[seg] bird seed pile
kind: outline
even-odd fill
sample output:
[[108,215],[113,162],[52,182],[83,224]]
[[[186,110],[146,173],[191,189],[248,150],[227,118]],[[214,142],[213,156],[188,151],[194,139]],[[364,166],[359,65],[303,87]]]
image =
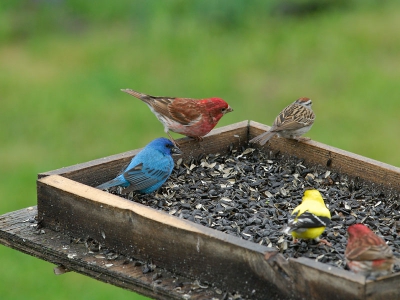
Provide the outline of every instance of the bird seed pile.
[[[400,255],[400,211],[399,195],[374,184],[369,184],[356,180],[351,180],[346,176],[318,167],[305,165],[302,160],[277,154],[267,153],[251,148],[243,148],[239,150],[232,150],[229,155],[208,154],[186,163],[179,159],[170,178],[158,192],[147,195],[129,194],[124,197],[134,201],[168,213],[249,241],[278,249],[286,257],[306,257],[345,269],[344,253],[347,242],[347,227],[356,223],[363,223],[384,238],[396,256]],[[320,191],[332,216],[332,222],[321,236],[330,242],[332,246],[320,245],[313,240],[309,241],[303,240],[293,243],[292,237],[281,232],[287,223],[288,217],[295,207],[300,204],[305,187],[312,187]],[[400,272],[400,267],[395,267],[395,272]]]

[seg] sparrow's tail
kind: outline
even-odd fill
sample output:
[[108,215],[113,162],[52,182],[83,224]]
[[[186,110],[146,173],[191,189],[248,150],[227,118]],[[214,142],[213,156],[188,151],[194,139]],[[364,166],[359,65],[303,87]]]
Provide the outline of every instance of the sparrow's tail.
[[99,189],[103,190],[116,186],[121,186],[125,187],[129,185],[129,182],[125,180],[125,179],[122,174],[115,178],[102,184],[97,186],[96,188]]
[[263,145],[276,134],[275,132],[267,131],[257,136],[248,142],[251,143],[260,143],[258,144]]

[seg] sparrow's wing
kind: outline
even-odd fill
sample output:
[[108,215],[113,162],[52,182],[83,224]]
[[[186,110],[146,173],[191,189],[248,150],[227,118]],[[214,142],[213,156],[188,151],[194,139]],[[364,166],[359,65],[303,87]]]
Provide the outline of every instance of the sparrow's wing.
[[167,165],[163,168],[157,168],[159,169],[154,168],[146,167],[142,162],[134,167],[124,172],[123,175],[127,181],[129,181],[131,185],[130,188],[132,190],[140,190],[148,188],[154,185],[163,180],[167,179],[170,173]]
[[315,119],[315,115],[312,110],[308,109],[302,105],[296,104],[292,104],[288,106],[277,116],[271,129],[271,131],[295,130],[307,126],[311,125]]

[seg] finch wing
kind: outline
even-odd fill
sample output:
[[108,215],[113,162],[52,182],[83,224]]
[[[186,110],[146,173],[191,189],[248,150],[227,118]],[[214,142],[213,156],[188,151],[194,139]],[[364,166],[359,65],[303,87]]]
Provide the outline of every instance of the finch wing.
[[312,110],[310,110],[303,106],[298,104],[293,104],[288,106],[277,116],[271,129],[271,131],[295,130],[303,127],[311,125],[315,119],[315,115]]
[[124,172],[123,175],[127,181],[129,181],[131,185],[129,188],[132,190],[140,190],[148,188],[167,178],[170,173],[167,166],[164,168],[158,169],[146,167],[141,163],[134,167]]
[[177,98],[168,105],[168,109],[169,113],[171,119],[183,125],[188,126],[198,121],[202,118],[202,114],[198,107],[197,103],[195,100],[187,98]]
[[290,216],[288,224],[292,231],[303,228],[305,229],[308,228],[327,227],[330,223],[330,219],[327,217],[317,216],[314,214],[307,211],[301,213],[298,210],[297,214],[294,214]]
[[162,116],[185,126],[188,126],[197,121],[201,119],[202,115],[198,108],[196,100],[188,98],[178,98],[157,96],[153,96],[144,94],[134,91],[130,89],[123,89],[123,91],[143,101],[150,106],[154,113]]
[[345,254],[347,258],[351,260],[364,261],[368,261],[372,260],[392,258],[393,257],[393,253],[390,247],[389,248],[382,238],[376,235],[366,235],[359,238],[353,241],[350,246],[346,247],[346,252]]
[[151,96],[151,99],[149,99],[148,103],[152,106],[155,112],[161,115],[171,119],[173,118],[171,114],[170,113],[170,109],[169,107],[174,103],[175,99],[176,98],[160,97]]
[[157,114],[166,115],[164,116],[170,117],[169,114],[168,106],[173,102],[175,98],[169,97],[165,97],[153,96],[145,94],[135,91],[131,89],[122,89],[122,91],[127,93],[141,100],[151,107]]

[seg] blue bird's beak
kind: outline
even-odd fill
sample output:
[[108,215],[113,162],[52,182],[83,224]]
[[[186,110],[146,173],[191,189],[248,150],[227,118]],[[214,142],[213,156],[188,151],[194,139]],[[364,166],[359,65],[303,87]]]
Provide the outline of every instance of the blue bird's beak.
[[177,146],[173,146],[175,147],[171,148],[171,151],[172,155],[178,155],[182,154],[182,152]]

